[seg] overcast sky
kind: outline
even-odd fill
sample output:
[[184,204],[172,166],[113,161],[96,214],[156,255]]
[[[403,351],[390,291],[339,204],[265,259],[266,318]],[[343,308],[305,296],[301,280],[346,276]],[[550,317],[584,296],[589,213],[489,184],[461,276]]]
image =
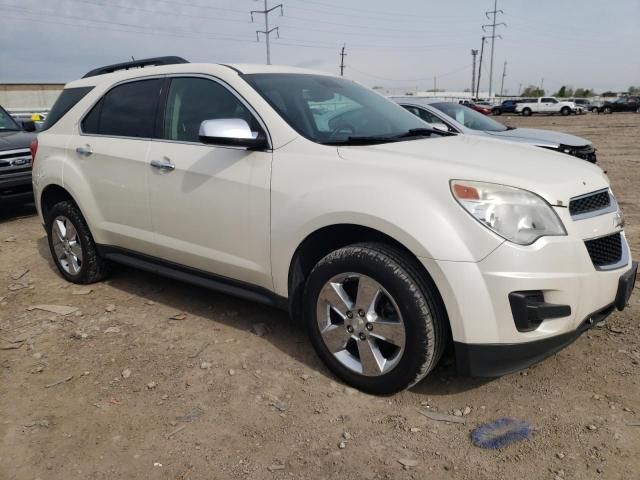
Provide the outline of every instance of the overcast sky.
[[[0,82],[66,82],[79,77],[96,66],[139,58],[166,55],[180,55],[190,60],[219,63],[265,63],[264,37],[257,43],[255,29],[264,29],[263,15],[255,15],[255,23],[250,23],[249,10],[263,10],[264,0],[0,0]],[[482,24],[490,23],[483,12],[493,9],[493,0],[280,0],[284,5],[284,17],[275,12],[270,17],[271,26],[280,26],[280,39],[272,40],[272,63],[299,66],[338,73],[340,47],[346,42],[346,75],[371,86],[431,89],[435,75],[438,89],[463,90],[471,85],[471,49],[481,48]],[[508,24],[497,28],[502,38],[495,41],[494,90],[499,90],[504,60],[508,63],[504,89],[513,94],[522,86],[544,82],[544,89],[554,91],[564,84],[597,90],[626,90],[631,85],[640,85],[640,62],[637,55],[640,42],[640,0],[500,0],[498,7],[505,11],[498,19]],[[486,44],[483,65],[482,91],[488,88],[490,44]],[[278,2],[269,0],[270,7]]]

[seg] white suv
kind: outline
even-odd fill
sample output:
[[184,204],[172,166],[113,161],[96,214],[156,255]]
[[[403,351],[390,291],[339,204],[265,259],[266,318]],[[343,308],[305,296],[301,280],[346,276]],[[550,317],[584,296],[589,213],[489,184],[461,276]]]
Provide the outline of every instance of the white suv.
[[435,367],[447,345],[453,345],[459,371],[474,375],[499,375],[522,368],[562,348],[617,308],[624,308],[633,288],[637,267],[631,260],[619,210],[602,169],[569,156],[496,140],[440,133],[399,106],[355,82],[321,73],[275,66],[191,64],[177,58],[162,58],[99,69],[68,85],[53,109],[58,117],[38,138],[33,178],[38,208],[58,270],[68,280],[79,284],[100,281],[110,263],[122,263],[286,309],[306,326],[318,355],[335,374],[353,386],[372,393],[391,393],[416,384]]

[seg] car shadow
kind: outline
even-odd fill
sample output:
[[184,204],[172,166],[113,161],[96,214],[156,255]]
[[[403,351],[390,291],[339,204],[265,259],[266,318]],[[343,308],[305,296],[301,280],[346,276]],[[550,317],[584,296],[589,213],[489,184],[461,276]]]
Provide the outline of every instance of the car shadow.
[[29,204],[21,205],[5,207],[0,207],[0,223],[4,223],[22,218],[25,218],[33,216],[37,214],[35,204],[31,203]]
[[[268,306],[238,298],[122,265],[116,265],[110,274],[108,280],[110,286],[125,293],[127,297],[138,297],[142,304],[149,301],[192,316],[198,316],[209,320],[213,324],[218,323],[239,331],[250,332],[255,324],[264,324],[268,333],[262,338],[290,357],[327,378],[338,381],[319,359],[312,348],[301,322],[291,319],[287,312]],[[452,351],[448,351],[438,366],[427,378],[411,389],[414,394],[432,396],[449,395],[474,389],[492,380],[459,376],[456,372]],[[37,242],[38,253],[55,273],[60,275],[50,255],[47,237],[41,237]]]

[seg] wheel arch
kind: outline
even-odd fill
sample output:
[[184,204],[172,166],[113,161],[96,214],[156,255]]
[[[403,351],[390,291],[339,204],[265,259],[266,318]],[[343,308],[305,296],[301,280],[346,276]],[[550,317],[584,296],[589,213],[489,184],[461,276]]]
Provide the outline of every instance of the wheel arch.
[[52,183],[45,187],[40,194],[38,201],[42,215],[42,219],[46,222],[50,209],[56,204],[63,201],[71,201],[80,209],[78,203],[70,192],[59,184]]
[[[302,309],[303,293],[306,280],[314,266],[325,256],[331,252],[340,248],[362,242],[377,242],[394,247],[407,256],[421,274],[425,275],[434,286],[445,312],[447,312],[446,305],[436,282],[415,253],[402,242],[387,233],[372,227],[350,223],[342,223],[323,226],[308,234],[295,250],[290,262],[287,281],[289,309],[292,319],[300,318]],[[450,329],[449,322],[447,318],[447,324]]]

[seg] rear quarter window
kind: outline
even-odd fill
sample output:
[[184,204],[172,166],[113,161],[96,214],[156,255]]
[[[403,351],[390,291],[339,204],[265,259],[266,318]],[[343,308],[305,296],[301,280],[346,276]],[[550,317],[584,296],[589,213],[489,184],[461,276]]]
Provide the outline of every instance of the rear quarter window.
[[91,91],[95,87],[89,86],[91,87],[86,87],[68,88],[63,90],[57,99],[49,113],[44,123],[42,130],[47,130],[60,120],[63,116]]

